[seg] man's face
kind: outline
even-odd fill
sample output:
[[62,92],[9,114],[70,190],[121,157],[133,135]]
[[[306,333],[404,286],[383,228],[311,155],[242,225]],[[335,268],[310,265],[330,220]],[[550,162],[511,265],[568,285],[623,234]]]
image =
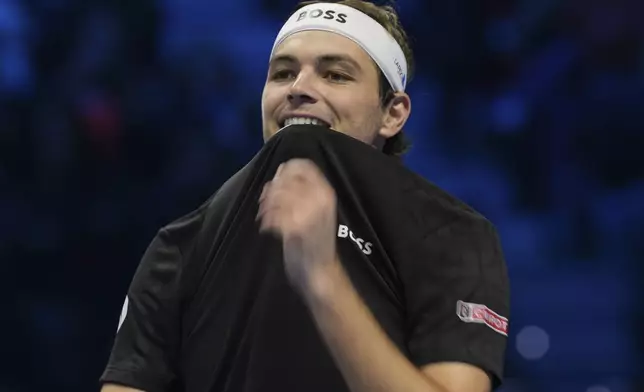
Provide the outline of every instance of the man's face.
[[369,144],[373,144],[377,135],[386,133],[382,125],[387,112],[381,108],[379,93],[379,73],[377,67],[366,52],[351,40],[337,34],[321,31],[303,31],[290,36],[277,47],[270,62],[268,75],[262,97],[263,136],[265,141],[290,122],[293,117],[303,117],[316,118],[332,128]]

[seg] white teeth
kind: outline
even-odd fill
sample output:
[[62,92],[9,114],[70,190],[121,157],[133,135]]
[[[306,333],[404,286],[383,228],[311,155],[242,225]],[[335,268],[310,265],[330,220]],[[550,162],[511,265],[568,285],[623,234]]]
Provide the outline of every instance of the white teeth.
[[300,124],[305,125],[303,124],[321,125],[325,125],[324,123],[314,118],[299,117],[296,117],[292,118],[287,118],[284,124],[286,126],[296,124]]

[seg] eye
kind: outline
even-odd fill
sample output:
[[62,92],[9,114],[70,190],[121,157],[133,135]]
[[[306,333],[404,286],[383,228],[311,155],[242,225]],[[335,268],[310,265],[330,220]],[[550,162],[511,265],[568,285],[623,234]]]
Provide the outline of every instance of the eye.
[[335,71],[327,71],[324,78],[333,82],[346,82],[351,80],[353,79],[349,76],[343,73]]
[[288,79],[294,77],[295,77],[295,73],[293,70],[283,69],[282,70],[278,70],[271,74],[271,80],[281,80]]

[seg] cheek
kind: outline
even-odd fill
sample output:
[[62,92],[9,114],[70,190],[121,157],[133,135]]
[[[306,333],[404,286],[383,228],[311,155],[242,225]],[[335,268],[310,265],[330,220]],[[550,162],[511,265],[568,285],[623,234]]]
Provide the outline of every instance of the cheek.
[[264,141],[266,141],[276,132],[275,127],[271,122],[275,108],[274,99],[272,99],[270,89],[265,88],[262,94],[261,99],[261,108],[262,128],[262,132]]
[[270,116],[274,112],[280,101],[279,92],[276,88],[270,86],[266,86],[263,91],[261,101],[261,106],[262,114],[266,116]]
[[347,117],[353,118],[358,117],[359,112],[364,112],[365,105],[367,105],[367,101],[363,95],[359,92],[354,92],[347,94],[337,94],[334,104],[340,113],[342,113]]
[[267,116],[266,115],[269,110],[270,104],[270,96],[267,90],[265,88],[264,90],[261,97],[261,111],[263,116]]
[[345,102],[344,105],[340,106],[344,116],[348,121],[354,125],[359,125],[363,127],[366,125],[371,125],[380,121],[381,114],[378,102],[371,99],[366,99],[364,95],[357,95],[350,101]]

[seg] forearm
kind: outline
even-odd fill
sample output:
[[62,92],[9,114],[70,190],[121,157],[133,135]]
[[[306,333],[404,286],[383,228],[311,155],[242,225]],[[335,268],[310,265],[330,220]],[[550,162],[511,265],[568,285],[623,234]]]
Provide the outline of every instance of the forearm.
[[321,274],[312,283],[306,299],[319,331],[352,392],[397,392],[401,391],[412,392],[445,392],[446,390],[426,376],[403,355],[388,337],[356,291],[340,264],[336,263],[332,271]]
[[123,386],[114,384],[106,384],[102,386],[101,392],[145,392],[140,390]]

